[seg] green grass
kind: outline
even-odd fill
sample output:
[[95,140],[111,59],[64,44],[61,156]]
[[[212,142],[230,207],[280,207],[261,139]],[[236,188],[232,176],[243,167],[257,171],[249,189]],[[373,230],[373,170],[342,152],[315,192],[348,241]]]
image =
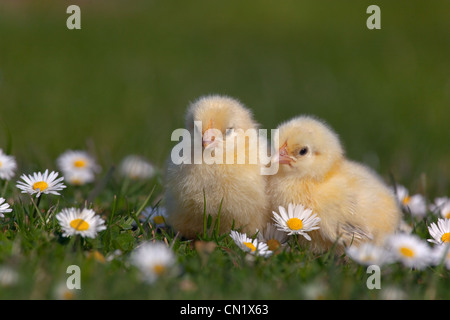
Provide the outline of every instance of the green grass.
[[[120,178],[115,178],[93,207],[106,220],[107,228],[94,239],[72,238],[63,238],[54,214],[70,203],[80,203],[76,196],[86,197],[89,187],[78,190],[70,186],[61,197],[44,195],[39,207],[46,223],[40,220],[27,195],[20,197],[14,189],[9,192],[16,200],[11,214],[7,214],[1,225],[0,241],[1,245],[0,256],[1,266],[13,269],[18,275],[18,280],[10,286],[0,286],[0,299],[53,299],[62,298],[57,293],[57,288],[64,286],[69,275],[66,271],[69,265],[78,265],[81,270],[81,290],[74,290],[76,299],[308,299],[315,297],[330,299],[375,299],[384,298],[392,288],[402,291],[406,299],[448,299],[449,274],[440,267],[429,267],[422,271],[409,269],[397,263],[381,267],[381,290],[370,290],[365,286],[369,275],[365,268],[345,258],[326,253],[321,255],[314,254],[305,249],[299,249],[292,238],[287,249],[267,259],[248,255],[239,249],[228,236],[219,236],[213,231],[214,224],[197,240],[200,244],[180,238],[168,227],[157,229],[152,223],[144,224],[141,229],[133,225],[134,217],[146,200],[145,194],[152,194],[151,201],[157,198],[147,185],[135,193],[120,194]],[[163,241],[172,247],[176,255],[179,272],[172,276],[161,277],[151,285],[144,282],[138,270],[130,264],[129,256],[139,243],[152,240]],[[425,220],[416,221],[415,232],[425,239],[429,237],[426,228]],[[98,250],[108,261],[102,261],[92,256]],[[214,244],[211,251],[201,246],[206,240]],[[318,294],[311,296],[309,288],[319,288]],[[430,212],[428,221],[437,220]],[[110,198],[109,193],[120,195]],[[118,248],[121,253],[113,256]]]
[[[199,253],[191,243],[175,237],[172,231],[152,233],[148,225],[135,229],[130,227],[134,216],[155,187],[149,203],[159,202],[162,191],[161,176],[126,189],[115,171],[98,194],[90,197],[95,185],[65,189],[61,197],[44,197],[39,207],[51,218],[46,225],[33,215],[29,197],[19,194],[14,185],[20,174],[56,168],[55,158],[67,149],[86,149],[95,155],[103,168],[97,182],[127,154],[138,153],[152,160],[161,170],[173,144],[169,137],[173,130],[183,126],[184,111],[188,103],[203,94],[222,93],[238,98],[254,111],[255,117],[265,128],[274,128],[281,122],[299,114],[314,114],[324,119],[339,133],[350,158],[370,165],[390,184],[390,176],[413,192],[423,193],[430,202],[436,196],[449,195],[450,163],[448,124],[450,117],[450,66],[449,3],[444,1],[378,1],[382,14],[382,30],[370,31],[365,26],[369,1],[285,1],[281,4],[265,1],[187,2],[127,1],[77,1],[82,10],[82,30],[70,31],[66,28],[67,3],[55,1],[0,2],[0,148],[16,156],[19,163],[18,175],[8,185],[4,196],[13,206],[14,214],[1,221],[0,246],[0,266],[9,266],[19,273],[18,283],[10,287],[0,287],[0,298],[54,298],[53,289],[67,278],[66,269],[71,263],[81,266],[83,280],[79,298],[205,298],[292,299],[305,298],[304,289],[317,283],[326,288],[325,298],[350,299],[380,298],[381,291],[367,289],[365,268],[330,255],[311,255],[307,250],[282,253],[267,259],[248,260],[228,238],[213,240],[218,247],[210,254]],[[129,265],[127,257],[140,242],[155,238],[173,244],[182,272],[176,277],[164,278],[150,286],[141,281],[139,272]],[[382,268],[382,288],[392,285],[404,290],[409,298],[448,298],[449,275],[433,267],[423,271],[410,271],[398,265]],[[92,200],[91,206],[106,219],[109,228],[93,240],[71,242],[61,236],[53,215],[68,205],[81,207],[88,198]],[[107,257],[118,248],[124,254],[103,264],[86,256],[95,249]],[[427,239],[426,221],[417,223],[418,235]]]

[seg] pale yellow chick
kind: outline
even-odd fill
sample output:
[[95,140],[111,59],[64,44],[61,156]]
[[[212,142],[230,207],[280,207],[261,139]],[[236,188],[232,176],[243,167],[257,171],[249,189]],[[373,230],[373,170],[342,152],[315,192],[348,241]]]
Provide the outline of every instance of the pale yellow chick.
[[309,233],[312,239],[310,243],[312,249],[318,252],[328,251],[336,242],[336,253],[342,253],[345,247],[369,241],[381,243],[385,236],[396,231],[401,219],[401,212],[392,192],[372,170],[362,165],[346,159],[338,135],[323,122],[309,116],[301,116],[279,125],[279,142],[281,146],[276,157],[280,164],[278,174],[269,177],[267,189],[271,205],[271,211],[279,212],[278,207],[282,206],[287,208],[289,203],[301,204],[313,210],[320,218],[319,229]]
[[[192,164],[175,164],[169,158],[165,178],[165,200],[169,218],[169,224],[185,238],[193,238],[203,233],[204,193],[206,197],[206,214],[216,219],[219,211],[220,204],[223,199],[220,216],[220,233],[225,233],[230,231],[234,221],[235,228],[239,228],[250,235],[256,233],[256,229],[262,229],[271,218],[268,212],[268,201],[265,191],[267,178],[260,173],[260,165],[258,159],[250,164],[250,154],[257,154],[257,146],[245,140],[245,133],[249,129],[256,131],[258,125],[253,119],[252,113],[238,101],[226,96],[213,95],[200,98],[189,106],[186,116],[186,127],[194,138],[197,129],[197,136],[201,137],[201,151],[203,155],[211,155],[218,158],[219,150],[222,154],[223,164],[214,163],[210,164],[205,162],[204,156],[200,164],[194,164],[194,152],[192,152]],[[248,158],[244,164],[237,164],[238,151],[246,153]],[[214,130],[218,130],[216,135]]]

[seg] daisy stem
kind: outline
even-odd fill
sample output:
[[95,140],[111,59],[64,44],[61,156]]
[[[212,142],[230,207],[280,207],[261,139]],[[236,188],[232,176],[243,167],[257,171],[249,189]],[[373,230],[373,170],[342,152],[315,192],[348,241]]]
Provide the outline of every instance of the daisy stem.
[[[46,214],[44,218],[45,218],[45,221],[49,221],[50,215],[56,211],[59,206],[59,199],[56,204],[56,205],[53,206],[48,209]],[[54,224],[54,218],[53,220],[53,226]]]
[[82,238],[79,234],[75,234],[75,235],[71,237],[68,247],[73,249],[74,253],[75,251],[77,255],[81,255],[82,253],[82,246],[83,246],[82,242]]
[[117,204],[117,197],[118,196],[114,195],[113,200],[111,211],[111,213],[109,219],[109,225],[111,225],[113,220],[114,215],[115,215]]
[[220,228],[220,220],[222,207],[223,201],[223,196],[222,198],[219,207],[217,218],[216,218],[213,230],[214,230],[214,236],[216,241],[219,234]]
[[5,198],[4,197],[6,193],[7,185],[8,187],[9,180],[6,180],[2,190],[1,197]]
[[297,234],[292,235],[294,236],[295,242],[298,250],[300,250],[300,244],[298,238],[299,235]]
[[133,218],[141,233],[141,234],[145,234],[145,231],[143,227],[138,218],[137,214],[133,212],[131,212],[132,218]]
[[84,239],[81,235],[77,235],[76,247],[77,253],[78,255],[82,255],[83,251],[84,243]]
[[136,213],[131,213],[133,218],[135,221],[139,229],[142,234],[145,234],[145,231],[143,227],[138,218],[138,217],[147,205],[155,189],[156,185],[155,185],[141,206]]
[[129,177],[125,177],[121,187],[119,195],[123,195],[126,194],[127,191],[130,183],[130,179]]
[[206,237],[207,228],[207,224],[206,209],[206,196],[204,188],[203,190],[204,203],[203,220],[203,237]]
[[437,287],[439,280],[442,279],[444,273],[445,274],[444,268],[445,270],[445,260],[447,256],[450,249],[450,246],[447,245],[441,260],[440,262],[435,269],[433,273],[430,274],[430,280],[428,280],[428,284],[429,282],[428,288],[425,293],[426,299],[432,300],[436,300],[436,295]]
[[156,187],[156,185],[154,185],[151,191],[136,213],[137,216],[144,210],[148,203]]
[[[31,195],[31,200],[34,206],[34,210],[33,211],[36,211],[43,224],[44,225],[45,225],[45,221],[39,209],[39,205],[41,200],[42,195],[37,198],[37,202],[34,201],[32,196]],[[34,216],[34,212],[33,213],[32,215]]]

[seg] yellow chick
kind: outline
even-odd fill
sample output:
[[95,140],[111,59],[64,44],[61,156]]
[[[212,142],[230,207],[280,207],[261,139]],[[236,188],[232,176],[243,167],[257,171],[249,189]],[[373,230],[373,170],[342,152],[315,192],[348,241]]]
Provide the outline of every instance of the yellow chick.
[[269,177],[267,190],[270,200],[271,211],[278,212],[279,205],[287,208],[289,203],[301,204],[313,210],[320,218],[319,229],[309,233],[313,241],[301,240],[310,243],[312,250],[319,252],[327,251],[336,243],[336,253],[342,253],[347,246],[369,241],[381,243],[386,235],[393,233],[399,225],[401,218],[401,212],[392,192],[372,170],[362,165],[346,159],[344,155],[344,150],[336,133],[324,122],[308,116],[300,116],[278,126],[280,150],[276,157],[280,165],[277,174]]
[[[250,155],[256,152],[257,145],[249,143],[249,138],[245,139],[245,134],[252,131],[257,132],[258,125],[253,119],[252,113],[238,101],[226,96],[213,95],[199,98],[188,107],[186,118],[186,129],[190,131],[191,137],[199,136],[201,140],[201,163],[195,163],[194,155],[195,151],[191,153],[191,164],[182,163],[177,165],[169,158],[165,176],[165,200],[168,213],[168,223],[184,237],[192,239],[203,233],[205,197],[206,197],[206,214],[213,217],[213,221],[217,218],[221,201],[223,201],[220,213],[220,233],[230,232],[233,222],[236,227],[249,234],[255,234],[257,229],[262,229],[271,218],[268,212],[268,199],[265,192],[267,178],[260,173],[260,165],[258,159],[250,163]],[[242,164],[238,161],[239,151],[244,152],[249,159]],[[222,163],[213,163],[205,157],[212,157],[223,160]]]

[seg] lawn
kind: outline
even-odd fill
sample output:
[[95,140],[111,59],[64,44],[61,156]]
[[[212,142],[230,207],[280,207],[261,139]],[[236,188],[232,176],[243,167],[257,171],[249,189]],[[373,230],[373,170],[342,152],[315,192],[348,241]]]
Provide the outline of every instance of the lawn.
[[[450,38],[449,1],[376,1],[381,9],[381,30],[369,30],[366,26],[368,1],[283,1],[280,5],[270,1],[127,1],[109,0],[76,2],[81,9],[81,30],[68,30],[66,24],[68,3],[59,1],[24,1],[0,1],[0,149],[16,158],[18,169],[11,181],[0,180],[0,191],[13,210],[0,220],[0,282],[14,269],[13,281],[0,284],[0,299],[58,299],[58,288],[66,286],[68,265],[78,265],[81,270],[82,289],[73,291],[75,299],[296,299],[321,297],[332,299],[382,299],[396,294],[404,298],[427,299],[449,299],[449,277],[446,268],[431,266],[423,270],[412,270],[396,263],[381,268],[381,290],[368,290],[366,267],[347,259],[330,254],[316,255],[289,242],[290,249],[266,258],[252,256],[240,250],[228,236],[203,235],[196,243],[184,240],[168,227],[158,227],[152,222],[137,223],[142,207],[164,205],[162,179],[164,163],[175,143],[170,140],[171,131],[184,126],[184,113],[188,103],[205,94],[220,93],[237,98],[250,108],[263,128],[276,128],[279,123],[299,114],[312,114],[324,119],[339,133],[349,158],[370,166],[390,185],[396,183],[406,186],[412,194],[422,194],[429,204],[437,197],[450,196],[450,154],[448,145],[450,113]],[[59,195],[42,195],[37,213],[29,195],[21,193],[15,186],[21,175],[49,169],[57,171],[56,159],[68,149],[89,151],[102,169],[91,183],[77,187],[69,185]],[[175,254],[177,271],[150,284],[143,280],[140,271],[130,263],[130,256],[142,242],[154,240],[166,242]],[[66,207],[82,207],[86,204],[105,220],[106,228],[95,239],[63,237],[55,215]],[[129,154],[140,154],[157,168],[154,178],[130,182],[118,173],[120,161]],[[430,238],[427,226],[438,217],[429,211],[424,219],[412,218],[405,210],[405,220],[423,240]]]

